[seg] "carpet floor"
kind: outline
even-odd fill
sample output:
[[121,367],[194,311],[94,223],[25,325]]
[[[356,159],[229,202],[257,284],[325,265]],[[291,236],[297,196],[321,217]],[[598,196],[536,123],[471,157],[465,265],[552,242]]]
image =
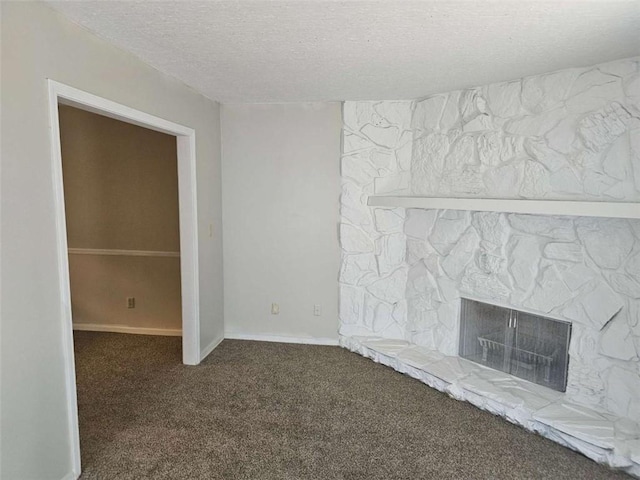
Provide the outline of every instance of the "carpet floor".
[[75,342],[83,479],[136,479],[506,479],[620,479],[629,477],[597,464],[583,456],[463,402],[459,402],[419,382],[341,348],[226,340],[197,367],[182,366],[180,338],[84,332],[75,332]]

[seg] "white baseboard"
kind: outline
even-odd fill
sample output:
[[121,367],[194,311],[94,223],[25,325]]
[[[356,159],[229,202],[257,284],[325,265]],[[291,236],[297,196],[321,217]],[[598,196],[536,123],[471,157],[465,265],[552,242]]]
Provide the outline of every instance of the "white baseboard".
[[215,339],[201,351],[200,361],[204,360],[224,339],[225,337],[223,336]]
[[73,330],[82,331],[107,332],[114,333],[139,334],[144,335],[171,336],[182,336],[182,329],[176,329],[149,328],[139,327],[132,327],[124,325],[96,324],[79,323],[77,324],[73,324]]
[[225,333],[225,339],[250,340],[256,341],[273,342],[285,343],[304,344],[317,345],[338,346],[338,339],[318,337],[296,337],[272,335],[232,333]]

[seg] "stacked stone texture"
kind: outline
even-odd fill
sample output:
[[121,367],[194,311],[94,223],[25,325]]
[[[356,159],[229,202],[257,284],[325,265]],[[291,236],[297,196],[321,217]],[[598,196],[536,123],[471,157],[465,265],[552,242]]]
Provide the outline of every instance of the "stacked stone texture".
[[342,336],[374,334],[388,338],[403,338],[406,324],[406,302],[405,297],[407,266],[405,261],[406,237],[404,233],[405,209],[372,209],[366,206],[367,196],[375,194],[408,193],[410,185],[411,154],[413,135],[411,128],[412,101],[399,102],[347,102],[344,109],[343,153],[341,165],[342,183],[340,239],[343,253],[340,274],[340,323]]
[[588,69],[574,69],[435,96],[416,102],[412,120],[414,139],[411,190],[415,195],[494,198],[525,198],[611,200],[640,200],[640,164],[636,161],[639,150],[640,83],[637,60],[627,60]]
[[640,201],[640,59],[630,59],[586,69],[569,70],[435,96],[418,101],[346,102],[344,108],[344,154],[342,160],[341,240],[343,256],[340,278],[341,335],[368,335],[402,339],[451,355],[457,354],[459,297],[465,296],[531,310],[573,322],[567,395],[568,399],[640,421],[640,220],[530,215],[484,212],[370,208],[365,205],[368,195],[392,194],[460,197],[610,201]]

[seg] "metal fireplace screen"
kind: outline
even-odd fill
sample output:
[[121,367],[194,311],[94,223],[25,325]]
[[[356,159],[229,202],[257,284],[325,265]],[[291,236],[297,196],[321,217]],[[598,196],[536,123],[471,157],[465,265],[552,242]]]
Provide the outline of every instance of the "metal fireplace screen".
[[570,323],[512,309],[463,298],[461,307],[460,356],[478,363],[513,375],[521,378],[559,391],[565,391],[569,356],[568,352],[571,330]]

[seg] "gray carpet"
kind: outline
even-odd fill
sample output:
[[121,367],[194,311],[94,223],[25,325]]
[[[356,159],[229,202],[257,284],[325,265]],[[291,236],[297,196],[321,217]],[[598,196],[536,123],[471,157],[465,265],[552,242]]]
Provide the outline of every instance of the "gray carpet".
[[340,348],[225,340],[199,367],[181,366],[180,338],[75,332],[75,342],[83,472],[82,479],[442,479],[603,479],[628,478],[565,448],[462,402],[458,402],[408,377]]

